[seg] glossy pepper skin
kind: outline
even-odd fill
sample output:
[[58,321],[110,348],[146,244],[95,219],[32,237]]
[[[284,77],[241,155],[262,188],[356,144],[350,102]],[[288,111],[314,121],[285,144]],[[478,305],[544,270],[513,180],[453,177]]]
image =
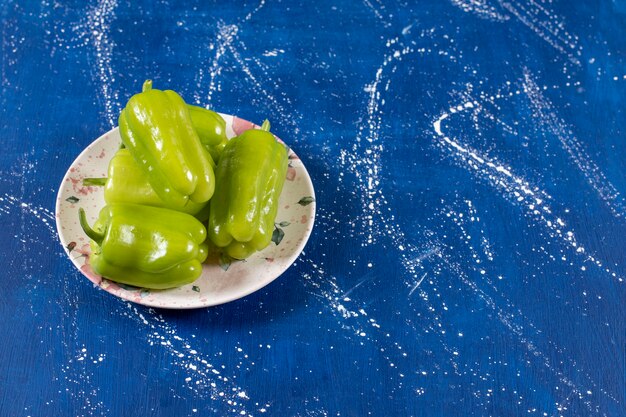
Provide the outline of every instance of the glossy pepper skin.
[[206,240],[206,230],[202,223],[190,215],[172,210],[147,206],[127,204],[113,204],[105,206],[100,212],[98,219],[92,229],[87,222],[84,210],[80,208],[79,217],[81,226],[91,241],[90,265],[96,273],[113,281],[134,286],[155,289],[166,289],[191,283],[199,277],[202,271],[202,263],[207,258],[208,248]]
[[207,149],[215,162],[217,163],[222,152],[228,140],[226,133],[226,121],[217,113],[211,110],[201,107],[193,105],[187,105],[193,126],[197,133],[203,146]]
[[107,178],[87,178],[82,181],[84,185],[99,185],[104,186],[104,199],[106,204],[136,204],[173,209],[193,215],[203,221],[208,219],[208,203],[196,203],[190,200],[184,207],[177,207],[169,204],[161,199],[150,184],[147,176],[139,166],[132,156],[128,148],[121,148],[114,155],[108,164]]
[[197,203],[207,202],[213,196],[215,181],[210,155],[202,145],[192,124],[187,105],[176,92],[169,90],[164,91],[153,89],[151,80],[147,80],[143,86],[142,92],[131,97],[119,118],[119,128],[123,144],[127,148],[147,177],[150,184],[159,197],[171,207],[183,208],[189,201]]
[[287,150],[269,131],[269,122],[265,121],[261,129],[249,130],[232,139],[226,144],[216,171],[216,193],[210,204],[208,231],[209,239],[218,247],[224,248],[226,254],[236,259],[245,259],[253,253],[266,247],[271,241],[278,205],[278,200],[283,187],[288,166]]

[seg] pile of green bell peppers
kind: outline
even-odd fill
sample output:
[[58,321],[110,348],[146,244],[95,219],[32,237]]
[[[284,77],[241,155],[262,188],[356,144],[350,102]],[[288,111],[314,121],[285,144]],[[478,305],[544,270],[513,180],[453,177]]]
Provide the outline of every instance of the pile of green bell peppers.
[[226,121],[216,112],[186,103],[175,91],[152,89],[152,80],[146,80],[141,92],[131,97],[119,116],[119,128],[122,144],[110,161],[106,178],[85,178],[84,185],[103,185],[105,203],[94,226],[89,225],[84,210],[79,210],[80,225],[90,240],[92,253],[89,261],[94,272],[113,281],[129,285],[154,289],[166,289],[191,283],[199,277],[210,246],[216,247],[232,258],[245,259],[255,252],[264,249],[270,242],[288,165],[287,150],[269,131],[269,122],[265,121],[260,129],[249,130],[229,140],[226,134]]

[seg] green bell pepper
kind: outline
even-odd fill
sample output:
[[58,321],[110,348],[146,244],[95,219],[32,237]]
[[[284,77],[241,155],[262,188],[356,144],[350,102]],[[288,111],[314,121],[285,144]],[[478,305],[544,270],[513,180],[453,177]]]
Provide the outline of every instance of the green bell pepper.
[[190,200],[184,207],[177,207],[169,204],[160,198],[148,181],[148,177],[135,161],[128,148],[121,148],[114,155],[110,161],[106,178],[83,178],[83,184],[87,186],[104,186],[104,199],[107,204],[139,204],[172,209],[192,214],[202,221],[208,220],[208,203],[197,203]]
[[215,195],[210,204],[208,231],[209,239],[217,246],[223,248],[226,254],[237,259],[245,259],[253,253],[266,247],[271,241],[278,205],[278,200],[283,187],[288,166],[287,149],[269,131],[270,123],[266,120],[260,129],[249,130],[230,140],[225,146],[216,171],[216,186]]
[[197,133],[203,146],[207,149],[215,162],[218,162],[221,154],[228,140],[226,133],[226,122],[217,112],[197,106],[187,104],[193,126]]
[[206,229],[200,221],[188,214],[168,209],[130,204],[114,204],[103,207],[93,228],[89,226],[83,208],[79,209],[79,218],[81,227],[90,239],[91,253],[89,260],[91,266],[96,273],[113,281],[134,286],[155,289],[164,289],[184,285],[195,281],[202,273],[202,264],[208,255],[208,245],[206,241]]
[[147,177],[150,184],[159,197],[170,206],[182,208],[190,201],[197,203],[207,202],[213,195],[215,183],[214,173],[211,162],[211,156],[203,146],[193,126],[187,105],[175,91],[152,89],[152,80],[147,80],[143,86],[142,92],[131,97],[119,118],[119,129],[123,144],[127,148]]

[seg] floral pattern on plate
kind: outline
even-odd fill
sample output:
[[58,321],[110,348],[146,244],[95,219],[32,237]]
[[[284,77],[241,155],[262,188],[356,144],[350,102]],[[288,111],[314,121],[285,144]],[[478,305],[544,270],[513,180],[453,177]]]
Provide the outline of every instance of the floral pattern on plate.
[[[262,251],[254,254],[244,261],[233,262],[219,253],[212,254],[204,265],[201,277],[191,284],[167,290],[154,290],[133,287],[113,282],[94,273],[89,264],[90,249],[89,240],[80,227],[78,219],[78,210],[81,206],[86,212],[89,221],[93,222],[104,205],[103,188],[96,186],[83,186],[83,178],[106,177],[109,160],[118,149],[121,141],[118,128],[114,128],[97,139],[82,152],[71,165],[61,183],[56,202],[56,220],[59,237],[71,261],[81,273],[98,287],[120,298],[152,307],[179,309],[199,308],[222,304],[245,296],[267,285],[279,276],[292,264],[302,251],[312,231],[315,215],[315,196],[312,182],[304,165],[293,151],[289,149],[289,166],[285,183],[279,202],[279,209],[270,245]],[[253,123],[233,116],[221,114],[226,121],[228,137],[232,137],[254,127]]]

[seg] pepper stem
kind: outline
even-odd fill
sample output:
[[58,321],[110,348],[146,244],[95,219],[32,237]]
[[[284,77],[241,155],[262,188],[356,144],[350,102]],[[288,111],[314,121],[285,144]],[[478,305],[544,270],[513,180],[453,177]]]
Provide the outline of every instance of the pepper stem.
[[104,238],[104,233],[98,232],[94,230],[90,226],[87,221],[85,212],[83,208],[79,208],[79,219],[80,225],[83,230],[88,237],[94,241],[100,246]]
[[261,127],[261,130],[269,132],[270,128],[270,124],[269,120],[265,119]]
[[83,186],[105,186],[106,184],[107,178],[105,177],[103,178],[84,178],[82,182]]
[[152,89],[152,81],[150,78],[143,83],[142,90],[142,92],[144,92],[148,91]]

